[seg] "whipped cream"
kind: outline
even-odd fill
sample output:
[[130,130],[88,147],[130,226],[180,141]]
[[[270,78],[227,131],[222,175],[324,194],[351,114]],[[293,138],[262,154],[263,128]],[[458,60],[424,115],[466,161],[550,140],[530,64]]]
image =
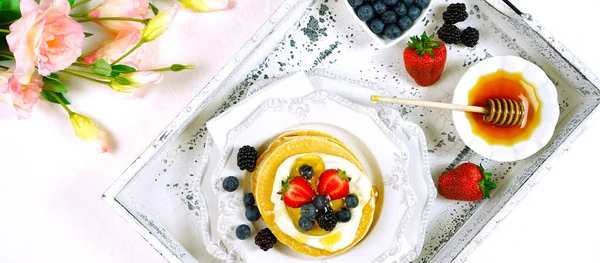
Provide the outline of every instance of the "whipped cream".
[[271,200],[274,204],[274,214],[275,222],[282,232],[302,243],[312,247],[332,252],[346,247],[352,243],[355,238],[362,216],[362,210],[368,202],[374,202],[371,197],[372,184],[367,175],[362,172],[356,165],[345,159],[337,156],[324,154],[318,154],[322,159],[325,164],[326,169],[340,169],[346,171],[347,176],[351,177],[350,184],[350,193],[354,194],[358,197],[359,203],[357,207],[350,209],[352,216],[349,222],[344,223],[338,222],[335,228],[327,234],[320,236],[308,235],[298,230],[296,226],[298,222],[293,222],[280,195],[277,194],[282,188],[281,182],[287,178],[294,161],[299,157],[306,154],[299,154],[288,158],[281,164],[277,171],[273,185],[273,190],[271,194]]

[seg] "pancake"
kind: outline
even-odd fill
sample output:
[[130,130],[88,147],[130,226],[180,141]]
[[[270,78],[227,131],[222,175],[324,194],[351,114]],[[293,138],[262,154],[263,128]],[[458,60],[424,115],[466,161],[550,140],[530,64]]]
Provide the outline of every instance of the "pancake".
[[364,238],[370,228],[374,216],[376,198],[373,190],[370,191],[371,195],[362,210],[361,218],[353,240],[349,245],[340,249],[333,251],[325,250],[310,246],[286,234],[279,228],[275,222],[274,208],[275,204],[271,200],[276,173],[281,164],[290,157],[300,154],[308,154],[312,153],[332,155],[345,159],[352,163],[367,176],[365,169],[352,152],[348,150],[341,141],[327,134],[315,131],[297,131],[284,134],[277,138],[260,157],[256,168],[252,175],[253,190],[257,205],[261,213],[263,220],[271,230],[278,240],[298,252],[315,257],[322,256],[329,256],[339,254],[350,248]]

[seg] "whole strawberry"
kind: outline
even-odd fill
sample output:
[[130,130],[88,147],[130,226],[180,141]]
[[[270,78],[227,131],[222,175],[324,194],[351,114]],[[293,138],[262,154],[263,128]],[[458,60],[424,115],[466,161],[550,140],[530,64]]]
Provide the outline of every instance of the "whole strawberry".
[[454,169],[444,174],[439,178],[438,187],[438,191],[440,195],[447,199],[466,201],[475,201],[484,197],[486,198],[490,198],[489,191],[496,188],[496,184],[490,180],[492,174],[484,171],[483,166],[470,163],[463,163]]
[[421,37],[417,36],[411,36],[403,55],[405,66],[408,73],[415,81],[419,86],[430,86],[439,80],[444,69],[447,56],[447,51],[445,46],[442,42],[434,41],[432,40],[434,35],[429,36],[424,32]]

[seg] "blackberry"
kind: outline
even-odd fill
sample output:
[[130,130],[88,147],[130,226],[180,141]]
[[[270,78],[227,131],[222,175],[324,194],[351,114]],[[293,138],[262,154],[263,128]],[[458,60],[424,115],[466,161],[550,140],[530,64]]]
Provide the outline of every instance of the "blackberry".
[[252,193],[248,193],[243,196],[243,202],[247,208],[248,207],[251,206],[255,204],[255,199],[253,194]]
[[237,226],[235,233],[237,238],[241,240],[244,240],[250,237],[251,233],[251,230],[249,226],[244,224]]
[[337,221],[344,223],[349,222],[351,218],[352,215],[350,210],[347,208],[342,208],[335,213],[335,214]]
[[358,199],[356,195],[354,194],[349,194],[349,195],[345,197],[345,203],[347,208],[354,208],[358,206]]
[[276,244],[277,240],[269,228],[266,228],[261,230],[256,234],[255,239],[255,244],[260,247],[263,251],[267,251],[272,248]]
[[314,173],[314,172],[313,168],[309,165],[303,164],[299,169],[299,174],[306,179],[309,180],[313,177]]
[[327,231],[330,231],[334,229],[337,224],[337,220],[333,210],[329,209],[327,209],[321,213],[317,215],[316,220],[319,227]]
[[463,44],[468,47],[474,47],[478,43],[479,37],[479,33],[477,29],[471,27],[467,27],[460,35],[460,39]]
[[236,190],[239,186],[239,181],[236,177],[232,176],[228,176],[223,180],[222,185],[223,189],[228,192],[232,192]]
[[258,154],[255,148],[252,147],[248,145],[246,145],[239,149],[237,156],[237,166],[238,166],[240,170],[245,170],[252,173],[255,168],[257,159],[258,159]]
[[463,3],[453,3],[455,4],[450,4],[445,12],[443,12],[443,19],[445,23],[454,24],[458,22],[461,22],[466,20],[468,16],[468,14],[466,10],[466,5]]
[[461,32],[459,28],[452,24],[444,24],[438,29],[437,34],[440,39],[446,43],[451,44],[458,44],[460,41],[461,36]]

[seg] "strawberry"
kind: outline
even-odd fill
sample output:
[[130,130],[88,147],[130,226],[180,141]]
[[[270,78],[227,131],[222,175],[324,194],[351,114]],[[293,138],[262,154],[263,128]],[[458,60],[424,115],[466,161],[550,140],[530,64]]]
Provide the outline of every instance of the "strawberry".
[[347,176],[345,171],[338,169],[328,169],[321,173],[317,187],[317,191],[321,194],[325,194],[329,195],[330,199],[334,200],[342,198],[348,195],[349,191],[349,182],[351,178]]
[[282,190],[277,193],[282,195],[281,198],[287,206],[294,208],[298,208],[305,204],[310,203],[316,194],[311,185],[305,178],[301,177],[288,177],[286,181],[282,181]]
[[403,54],[405,66],[408,73],[415,81],[419,86],[428,86],[433,84],[439,80],[444,69],[447,55],[447,51],[445,46],[442,42],[432,41],[434,35],[429,36],[424,32],[421,37],[415,36],[410,37],[410,41],[405,49]]
[[444,174],[439,178],[438,187],[438,192],[447,199],[466,201],[475,201],[480,199],[483,197],[490,198],[489,191],[496,188],[496,184],[490,180],[492,174],[484,171],[483,166],[470,163],[463,163],[454,169]]

